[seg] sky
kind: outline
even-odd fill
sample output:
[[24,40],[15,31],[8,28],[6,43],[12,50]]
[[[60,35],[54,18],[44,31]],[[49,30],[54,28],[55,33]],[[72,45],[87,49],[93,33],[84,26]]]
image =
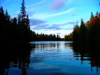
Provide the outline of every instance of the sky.
[[[100,1],[98,0],[25,0],[25,5],[27,14],[29,15],[30,21],[30,26],[32,31],[36,31],[34,32],[41,34],[39,33],[50,34],[57,34],[55,35],[59,34],[62,39],[65,35],[66,35],[70,34],[73,30],[73,27],[78,23],[79,26],[80,24],[81,19],[83,19],[85,23],[90,19],[91,13],[92,11],[94,15],[95,15],[97,11],[100,12],[100,4],[99,6]],[[17,17],[20,12],[21,8],[22,0],[0,0],[0,6],[3,6],[4,10],[7,10],[9,14],[12,17],[10,18]]]

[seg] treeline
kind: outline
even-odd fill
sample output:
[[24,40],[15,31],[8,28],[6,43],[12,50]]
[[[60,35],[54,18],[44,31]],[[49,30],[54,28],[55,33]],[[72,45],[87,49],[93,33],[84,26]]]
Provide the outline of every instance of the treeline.
[[[100,42],[100,13],[97,12],[95,16],[94,16],[92,12],[91,15],[89,22],[88,20],[87,23],[83,23],[85,22],[81,19],[81,23],[80,26],[78,25],[75,26],[72,33],[71,34],[73,35],[68,35],[66,36],[70,38],[70,36],[73,36],[71,40],[73,40],[75,42]],[[67,38],[67,40],[68,40],[68,39]]]
[[23,0],[21,10],[19,14],[18,13],[18,17],[12,18],[10,16],[7,11],[6,9],[6,13],[3,8],[4,7],[0,7],[0,36],[1,34],[0,38],[0,42],[15,42],[15,43],[19,42],[23,42],[36,41],[56,41],[60,40],[60,38],[57,34],[57,37],[56,35],[52,35],[51,33],[51,35],[41,34],[36,34],[34,31],[30,30],[30,22],[29,17],[26,13],[24,4],[24,0]]
[[98,11],[94,17],[93,13],[91,13],[91,17],[89,21],[88,20],[86,24],[82,21],[84,20],[81,20],[81,24],[80,27],[78,26],[79,25],[75,26],[73,33],[73,41],[75,42],[80,41],[81,42],[85,41],[92,42],[100,42],[100,12],[98,15]]
[[52,34],[46,35],[48,34],[44,34],[40,33],[42,34],[37,34],[34,32],[32,32],[32,36],[35,38],[31,40],[34,41],[60,41],[61,39],[59,35]]
[[65,35],[64,38],[65,41],[73,41],[73,33],[68,34],[70,35]]

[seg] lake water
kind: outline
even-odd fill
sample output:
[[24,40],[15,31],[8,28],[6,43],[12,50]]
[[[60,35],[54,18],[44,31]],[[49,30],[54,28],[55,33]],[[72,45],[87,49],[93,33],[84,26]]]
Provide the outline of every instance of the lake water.
[[[4,61],[0,63],[2,67],[0,69],[0,75],[2,74],[7,75],[5,74],[12,75],[74,75],[72,74],[79,75],[84,74],[89,75],[93,74],[98,75],[100,74],[100,61],[98,53],[96,55],[89,50],[89,49],[85,49],[88,48],[82,44],[83,46],[78,45],[80,44],[73,44],[73,42],[71,41],[38,41],[34,42],[30,42],[30,46],[24,45],[21,48],[19,45],[15,47],[10,47],[10,48],[13,52],[11,54],[7,56],[7,55],[2,58],[0,58]],[[22,53],[20,50],[23,50]],[[91,49],[91,50],[93,49],[94,51],[94,48]],[[26,51],[31,50],[28,52]],[[15,54],[13,53],[14,52],[15,52]],[[5,60],[2,59],[7,59]],[[8,49],[7,47],[6,49]],[[19,50],[19,53],[18,51]]]

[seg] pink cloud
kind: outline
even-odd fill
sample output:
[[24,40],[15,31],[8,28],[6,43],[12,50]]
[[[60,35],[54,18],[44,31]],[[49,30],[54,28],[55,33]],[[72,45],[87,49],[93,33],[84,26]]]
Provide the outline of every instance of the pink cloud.
[[63,7],[65,5],[65,1],[63,0],[57,0],[53,2],[51,8],[53,10],[59,9]]

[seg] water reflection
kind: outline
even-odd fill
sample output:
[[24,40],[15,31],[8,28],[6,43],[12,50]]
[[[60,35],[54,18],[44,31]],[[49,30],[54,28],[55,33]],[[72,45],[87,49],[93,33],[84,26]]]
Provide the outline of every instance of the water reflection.
[[[29,68],[30,58],[30,54],[31,46],[27,44],[21,44],[23,43],[19,44],[14,44],[8,43],[10,44],[2,44],[0,48],[0,75],[16,75],[17,74],[18,75],[18,74],[27,75],[27,68]],[[13,68],[13,67],[20,68],[18,69],[22,70],[22,73],[20,70],[20,74],[18,70],[18,73],[16,73],[15,74],[14,69],[13,69],[11,74],[11,68]],[[10,74],[9,73],[10,71]]]
[[[81,64],[85,64],[84,61],[90,61],[90,63],[89,63],[91,66],[91,72],[95,71],[96,70],[97,75],[100,71],[99,72],[100,64],[100,49],[99,51],[100,47],[99,43],[91,42],[93,43],[87,43],[89,44],[83,43],[74,43],[73,46],[74,53],[75,57],[78,57],[76,58],[81,60]],[[94,69],[95,68],[97,69]]]
[[[85,43],[79,43],[63,42],[51,42],[53,43],[45,42],[46,43],[42,42],[36,42],[38,43],[34,42],[36,43],[32,43],[35,44],[35,49],[33,53],[31,53],[31,68],[34,68],[35,74],[38,74],[35,72],[40,72],[42,74],[96,74],[100,73],[99,70],[100,65],[100,61],[99,57],[100,59],[98,48],[99,45],[95,44],[92,44],[94,43],[88,45]],[[42,72],[40,71],[43,71],[44,70],[48,73]],[[37,67],[34,65],[38,65]],[[73,72],[72,70],[73,68]],[[95,71],[96,69],[96,73]],[[58,71],[60,72],[57,72]]]
[[5,44],[0,47],[1,52],[0,53],[0,75],[40,75],[38,74],[45,75],[67,75],[74,74],[78,75],[85,74],[89,75],[92,74],[100,74],[100,57],[99,52],[100,54],[100,48],[99,44],[95,43],[91,43],[87,45],[86,43],[75,43],[62,41],[56,42],[58,41],[43,42],[43,41],[41,42],[31,42],[29,46],[29,44]]

